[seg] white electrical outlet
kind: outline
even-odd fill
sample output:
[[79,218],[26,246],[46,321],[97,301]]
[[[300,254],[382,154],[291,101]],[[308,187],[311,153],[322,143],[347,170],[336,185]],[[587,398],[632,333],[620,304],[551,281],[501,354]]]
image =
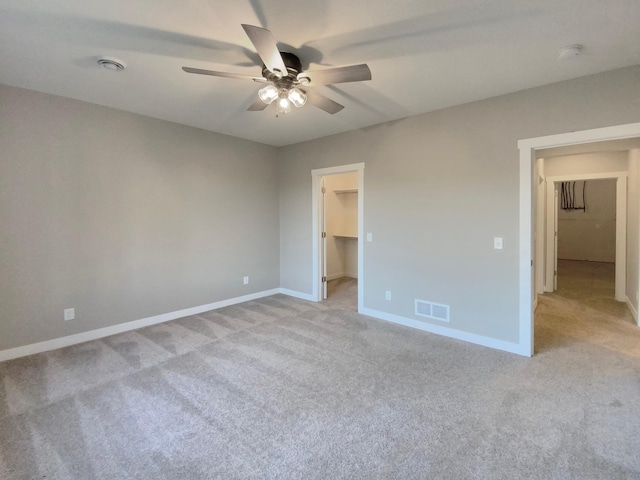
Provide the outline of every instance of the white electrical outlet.
[[388,301],[392,300],[391,299],[391,291],[388,291],[388,289],[385,293],[385,299]]
[[369,232],[367,233],[366,234],[366,240],[367,242],[371,242],[373,241],[372,238],[372,234],[373,233]]
[[245,285],[249,284],[249,276],[244,276],[243,279],[243,284]]
[[64,309],[64,320],[67,321],[75,319],[75,308],[66,308],[68,309]]

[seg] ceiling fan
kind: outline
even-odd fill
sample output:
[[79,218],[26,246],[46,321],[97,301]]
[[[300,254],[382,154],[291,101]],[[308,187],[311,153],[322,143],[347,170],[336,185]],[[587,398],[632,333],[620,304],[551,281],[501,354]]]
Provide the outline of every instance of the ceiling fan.
[[181,67],[185,72],[189,73],[250,80],[268,84],[259,90],[258,99],[249,107],[247,111],[261,111],[276,100],[276,116],[283,115],[291,111],[291,105],[299,108],[307,102],[331,114],[339,112],[344,106],[317,92],[310,90],[308,87],[341,83],[371,80],[371,72],[367,64],[362,64],[307,72],[303,71],[300,59],[293,53],[279,51],[275,39],[269,30],[251,25],[241,24],[263,63],[261,77],[225,72],[214,71],[188,67]]

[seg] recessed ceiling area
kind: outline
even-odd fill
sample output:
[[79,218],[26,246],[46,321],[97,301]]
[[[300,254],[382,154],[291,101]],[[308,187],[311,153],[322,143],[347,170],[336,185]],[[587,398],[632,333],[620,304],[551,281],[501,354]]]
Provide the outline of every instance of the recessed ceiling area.
[[[44,1],[4,0],[0,7],[0,83],[68,97],[272,145],[281,146],[378,124],[443,108],[640,63],[640,3],[636,0],[613,0],[608,2],[503,0],[424,0],[349,2],[334,0],[206,0],[175,2],[140,1],[52,0]],[[298,55],[306,71],[367,62],[372,72],[372,81],[315,87],[318,92],[345,106],[343,110],[333,115],[308,105],[276,118],[275,111],[250,112],[246,109],[256,101],[261,84],[184,73],[182,66],[260,76],[262,63],[240,24],[244,23],[270,29],[280,49]],[[106,71],[96,63],[100,57],[115,57],[127,65],[123,71]],[[568,45],[582,45],[581,54],[567,62],[559,59],[558,51]]]

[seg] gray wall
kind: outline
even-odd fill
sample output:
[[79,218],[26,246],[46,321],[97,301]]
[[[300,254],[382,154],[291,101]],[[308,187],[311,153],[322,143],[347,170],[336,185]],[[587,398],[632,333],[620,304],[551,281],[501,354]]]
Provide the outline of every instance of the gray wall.
[[[279,286],[279,228],[276,149],[267,146],[94,105],[0,85],[0,350],[19,346],[218,301]],[[63,308],[76,307],[76,320],[63,322]],[[250,285],[242,286],[242,275],[250,275]]]
[[627,253],[626,276],[626,295],[636,312],[638,311],[638,301],[640,293],[639,291],[640,287],[638,281],[640,273],[640,165],[640,149],[634,149],[629,151],[628,168],[628,187],[627,210]]
[[[638,90],[640,67],[633,67],[503,96],[282,148],[280,166],[281,287],[308,293],[312,291],[311,169],[365,161],[364,231],[373,233],[373,243],[364,243],[364,307],[413,319],[413,299],[418,298],[451,305],[451,328],[518,343],[518,219],[519,185],[517,141],[521,139],[639,121]],[[504,236],[504,251],[493,250],[493,236]],[[393,291],[392,302],[384,301],[384,290]]]
[[[0,350],[15,347],[278,287],[311,294],[312,241],[311,234],[311,169],[365,161],[365,230],[374,234],[374,243],[365,243],[364,298],[366,308],[412,318],[414,297],[451,305],[451,328],[513,342],[518,341],[518,139],[638,121],[640,67],[633,67],[486,100],[279,149],[76,101],[8,87],[0,89]],[[77,320],[63,322],[62,309],[75,306]],[[505,237],[505,248],[500,252],[492,249],[494,235]],[[393,291],[393,302],[384,301],[384,290]],[[250,274],[251,284],[242,286],[241,276]]]

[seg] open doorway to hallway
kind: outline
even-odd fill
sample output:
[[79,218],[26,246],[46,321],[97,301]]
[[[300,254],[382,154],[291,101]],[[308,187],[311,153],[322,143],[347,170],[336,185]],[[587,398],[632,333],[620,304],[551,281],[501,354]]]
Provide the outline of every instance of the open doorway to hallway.
[[[604,142],[558,147],[537,151],[534,199],[537,208],[535,261],[536,269],[535,281],[537,296],[537,308],[535,312],[535,352],[553,345],[561,338],[580,336],[581,341],[591,341],[589,334],[601,339],[608,337],[612,345],[622,341],[616,337],[621,328],[636,327],[634,303],[627,296],[636,290],[638,272],[637,217],[639,199],[637,189],[628,189],[627,181],[631,170],[637,170],[637,139],[621,142]],[[627,223],[631,225],[631,238],[627,233]],[[637,171],[630,174],[637,180]]]
[[[626,298],[626,284],[629,259],[627,255],[627,224],[629,220],[627,182],[630,153],[624,150],[559,156],[538,159],[538,177],[541,183],[538,189],[536,232],[536,293],[552,292],[557,289],[557,260],[561,258],[577,260],[608,261],[615,263],[616,299],[624,302]],[[635,197],[628,200],[634,205],[640,200]]]
[[624,292],[626,287],[617,284],[616,272],[625,268],[627,263],[625,237],[617,239],[617,233],[626,231],[626,179],[628,152],[610,152],[587,156],[558,157],[547,160],[547,172],[556,173],[571,162],[580,170],[580,161],[592,161],[601,170],[611,169],[616,171],[601,175],[615,175],[615,178],[595,178],[587,180],[574,179],[570,181],[552,181],[559,176],[546,177],[554,183],[548,186],[547,202],[552,202],[545,211],[547,215],[554,215],[545,224],[554,228],[545,236],[548,248],[544,250],[554,258],[547,265],[553,265],[554,275],[547,275],[546,292],[538,298],[539,306],[535,314],[536,329],[535,342],[536,352],[559,345],[587,343],[603,340],[603,345],[613,346],[624,343],[624,332],[633,322],[633,315],[624,301],[617,301],[616,290]]
[[[548,191],[549,184],[545,180],[536,159],[544,158],[552,150],[562,148],[575,148],[574,153],[584,153],[585,145],[597,145],[602,150],[627,150],[628,173],[616,177],[630,179],[619,191],[623,193],[629,207],[626,212],[627,230],[616,236],[623,239],[628,251],[622,260],[625,265],[625,275],[622,279],[625,284],[624,290],[619,292],[634,318],[634,323],[638,322],[638,310],[640,258],[640,192],[640,123],[633,124],[621,125],[520,140],[518,146],[520,153],[520,209],[519,240],[520,244],[519,267],[520,277],[519,286],[520,324],[519,353],[531,356],[534,352],[534,339],[538,338],[534,330],[534,307],[540,308],[540,296],[542,286],[546,290],[547,285],[541,281],[549,270],[544,263],[548,256],[542,260],[540,253],[545,248],[540,239],[547,235],[548,229],[537,213],[549,205],[541,204],[541,191]],[[616,270],[616,286],[618,282],[618,270]],[[613,149],[608,147],[613,143],[617,146]],[[622,143],[626,144],[626,148],[619,148]],[[638,328],[633,324],[631,328]]]

